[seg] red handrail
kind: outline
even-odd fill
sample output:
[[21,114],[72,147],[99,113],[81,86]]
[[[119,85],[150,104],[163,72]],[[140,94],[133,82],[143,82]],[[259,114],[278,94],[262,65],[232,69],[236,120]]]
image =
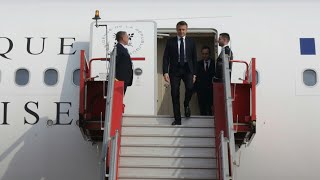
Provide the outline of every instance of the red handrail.
[[252,104],[252,111],[251,120],[256,121],[256,79],[257,81],[256,72],[256,59],[254,58],[253,57],[251,63],[251,67],[252,83],[251,81],[252,85],[252,100],[251,98]]
[[81,50],[80,55],[80,90],[79,107],[79,113],[83,115],[85,111],[85,81],[87,77],[87,68],[88,68],[86,63],[85,62],[85,51],[83,50]]
[[[98,60],[102,61],[106,61],[106,58],[94,58],[90,59],[89,63],[89,67],[88,74],[89,72],[89,77],[91,77],[91,70],[92,62],[95,61],[100,61]],[[108,58],[108,62],[110,59],[111,58]]]
[[[110,132],[110,137],[114,137],[116,134],[117,129],[118,131],[118,136],[119,134],[117,145],[117,149],[116,156],[117,160],[116,173],[116,179],[118,179],[118,171],[120,155],[121,134],[122,128],[122,115],[124,111],[124,107],[123,103],[124,93],[123,95],[124,89],[124,82],[122,81],[115,81],[114,83],[114,87],[113,106],[112,117],[110,125],[111,125]],[[111,155],[111,153],[108,153],[108,155]],[[109,150],[111,149],[110,147]]]
[[248,83],[249,77],[249,66],[247,62],[242,60],[230,60],[230,62],[243,63],[246,65],[246,72],[245,79],[243,83]]
[[[256,83],[257,79],[256,68],[256,59],[252,57],[250,66],[246,61],[238,60],[232,60],[229,62],[242,63],[246,65],[245,81],[244,79],[242,87],[247,87],[245,88],[246,94],[246,98],[251,98],[245,103],[250,103],[251,105],[250,107],[245,109],[245,112],[250,114],[251,122],[256,122]],[[218,138],[221,131],[227,132],[227,126],[225,121],[226,117],[225,116],[225,112],[222,108],[225,107],[220,105],[224,103],[223,83],[214,83],[213,86],[215,92],[214,95],[214,104],[217,106],[214,106],[215,116],[216,137]],[[219,170],[218,173],[218,178],[219,180],[223,179],[223,175],[221,171],[222,166],[220,148],[216,151],[217,159],[217,166]],[[242,130],[245,131],[250,132],[254,134],[255,130],[253,131],[251,126],[249,123],[241,126]],[[220,147],[222,145],[220,141],[216,138],[216,147]],[[230,166],[232,165],[232,162],[229,162],[229,174],[232,174]],[[239,129],[239,124],[233,126]],[[232,88],[232,84],[235,89],[235,85],[231,83]],[[227,134],[223,136],[228,138]],[[234,106],[236,101],[234,101],[233,104]],[[246,91],[250,91],[250,94]],[[240,93],[242,91],[237,91]],[[231,160],[229,156],[229,161]],[[227,150],[230,151],[230,149]]]

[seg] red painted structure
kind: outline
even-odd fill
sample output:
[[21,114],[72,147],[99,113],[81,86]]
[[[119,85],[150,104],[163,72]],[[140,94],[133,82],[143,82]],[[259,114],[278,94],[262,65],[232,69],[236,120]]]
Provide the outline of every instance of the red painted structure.
[[[79,118],[79,125],[82,133],[84,137],[88,140],[95,142],[102,141],[103,139],[103,133],[106,104],[106,100],[105,98],[107,90],[107,85],[106,81],[94,81],[93,82],[94,78],[90,77],[91,67],[91,62],[97,60],[106,60],[106,58],[101,58],[91,59],[88,64],[85,58],[85,54],[84,50],[81,50],[80,59],[80,85]],[[120,146],[121,136],[122,115],[124,111],[123,99],[124,95],[124,85],[123,81],[114,81],[114,92],[112,101],[112,105],[113,109],[112,114],[110,125],[110,137],[114,137],[118,129],[118,136],[119,134],[117,145],[118,146],[117,151],[118,162],[117,165],[119,164]],[[109,155],[110,155],[111,144],[109,143],[108,147]],[[108,156],[107,166],[108,168],[110,156]],[[116,169],[118,178],[118,166]]]
[[[246,61],[234,60],[230,62],[237,63],[244,63],[246,66],[246,73],[245,78],[241,84],[231,83],[231,92],[233,100],[232,104],[233,116],[233,120],[235,135],[235,144],[239,146],[251,140],[256,132],[256,88],[256,59],[252,57],[250,69]],[[215,118],[216,138],[216,144],[217,166],[219,170],[218,179],[221,180],[222,178],[220,170],[222,165],[221,162],[220,145],[220,132],[224,130],[224,135],[227,139],[229,131],[226,116],[226,105],[225,107],[226,100],[224,88],[224,83],[213,83],[214,95],[214,108],[213,110]],[[230,162],[230,155],[229,157],[229,166],[231,166],[233,162]],[[227,151],[230,151],[229,147]],[[229,173],[232,174],[232,172]]]

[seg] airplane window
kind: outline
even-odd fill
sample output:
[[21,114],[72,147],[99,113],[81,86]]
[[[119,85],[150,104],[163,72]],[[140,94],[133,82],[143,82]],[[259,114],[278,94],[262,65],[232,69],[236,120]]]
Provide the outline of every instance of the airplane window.
[[[259,73],[260,72],[256,71],[256,85],[258,85],[260,81],[260,78]],[[252,77],[250,72],[249,77],[249,81],[252,81]],[[245,77],[246,70],[245,72],[244,70],[244,74],[243,77]]]
[[317,75],[315,71],[310,69],[308,69],[304,71],[303,74],[303,81],[306,86],[314,86],[317,82]]
[[257,86],[260,80],[259,72],[257,70],[256,73],[256,84]]
[[73,73],[73,83],[77,86],[81,85],[80,84],[80,69],[76,69]]
[[54,69],[47,69],[45,72],[44,76],[44,80],[45,84],[49,86],[53,86],[53,85],[57,84],[58,80],[58,72]]
[[16,84],[22,86],[26,85],[27,83],[28,85],[29,79],[29,71],[26,69],[19,69],[16,71],[15,80]]

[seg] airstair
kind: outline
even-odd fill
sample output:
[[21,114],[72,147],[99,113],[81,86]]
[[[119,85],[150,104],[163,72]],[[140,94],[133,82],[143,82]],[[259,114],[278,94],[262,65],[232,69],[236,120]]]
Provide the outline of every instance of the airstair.
[[[125,180],[176,180],[180,179],[199,180],[236,180],[234,172],[236,164],[236,151],[241,145],[250,143],[256,132],[255,124],[256,120],[256,81],[255,58],[252,59],[250,65],[245,61],[235,60],[230,61],[227,55],[223,55],[223,70],[224,74],[223,83],[213,83],[214,93],[214,117],[191,116],[190,118],[182,118],[182,126],[171,126],[173,118],[168,116],[122,116],[125,109],[123,102],[123,81],[114,81],[117,50],[115,46],[109,58],[94,58],[87,61],[84,49],[80,55],[80,89],[79,112],[79,126],[84,139],[94,143],[102,141],[102,147],[100,161],[100,180],[114,180],[118,179]],[[106,81],[95,81],[95,77],[91,76],[91,65],[92,61],[109,61],[109,72]],[[230,75],[229,62],[246,64],[246,74],[242,83],[235,84],[230,82]],[[95,19],[100,19],[97,12]]]
[[[255,133],[255,60],[253,58],[250,66],[243,61],[232,61],[236,63],[244,63],[247,67],[246,77],[241,84],[231,84],[228,68],[225,68],[225,83],[213,83],[215,91],[220,93],[214,93],[215,107],[215,117],[209,117],[193,116],[189,118],[183,118],[181,126],[171,126],[172,117],[164,116],[123,116],[124,107],[123,102],[123,83],[115,80],[111,86],[108,82],[96,81],[89,75],[90,70],[87,62],[97,59],[93,59],[89,61],[85,60],[85,52],[81,51],[80,103],[79,107],[80,129],[85,139],[94,142],[103,142],[103,147],[101,158],[101,180],[106,178],[127,180],[136,179],[148,180],[157,179],[169,180],[174,179],[203,179],[218,180],[235,179],[233,172],[236,156],[236,147],[251,141]],[[106,97],[107,89],[113,89],[112,98]],[[111,57],[111,62],[115,60],[115,49]],[[230,63],[226,57],[225,64]],[[101,58],[97,60],[106,60],[106,58]]]

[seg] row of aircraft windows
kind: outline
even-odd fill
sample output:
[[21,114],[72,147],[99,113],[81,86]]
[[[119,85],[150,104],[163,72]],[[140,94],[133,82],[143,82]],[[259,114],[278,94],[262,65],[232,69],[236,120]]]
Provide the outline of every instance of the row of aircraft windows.
[[[28,84],[29,82],[30,77],[29,73],[30,74],[28,70],[24,68],[20,68],[22,69],[18,69],[15,74],[15,83],[20,86],[24,86]],[[47,69],[44,73],[44,83],[48,86],[53,86],[57,84],[59,78],[58,71],[54,69]],[[81,70],[77,69],[73,71],[72,80],[74,85],[79,86],[80,82],[80,71]]]
[[[24,86],[28,84],[30,79],[29,72],[27,69],[21,68],[16,71],[15,76],[15,82],[17,85]],[[54,69],[47,69],[44,74],[44,83],[49,86],[53,86],[57,84],[58,82],[58,71]],[[306,86],[312,86],[316,85],[317,81],[317,72],[311,69],[308,69],[303,72],[303,81]],[[73,73],[72,80],[75,85],[79,87],[80,81],[80,71],[81,70],[77,69],[73,71]],[[259,75],[257,72],[257,85],[259,82]]]
[[[29,82],[29,72],[27,69],[23,68],[19,69],[18,69],[15,74],[15,83],[20,86],[24,86],[28,84]],[[44,74],[44,83],[49,86],[53,86],[57,84],[58,82],[58,71],[54,69],[47,69]],[[80,84],[80,69],[75,69],[77,70],[74,70],[72,79],[74,84],[74,85],[79,86]],[[307,70],[306,74],[305,72],[304,75],[304,81],[306,85],[312,84],[313,82],[313,74]],[[259,82],[259,74],[257,70],[256,72],[257,76],[256,83],[257,85]],[[306,83],[305,80],[305,75],[306,77]]]

